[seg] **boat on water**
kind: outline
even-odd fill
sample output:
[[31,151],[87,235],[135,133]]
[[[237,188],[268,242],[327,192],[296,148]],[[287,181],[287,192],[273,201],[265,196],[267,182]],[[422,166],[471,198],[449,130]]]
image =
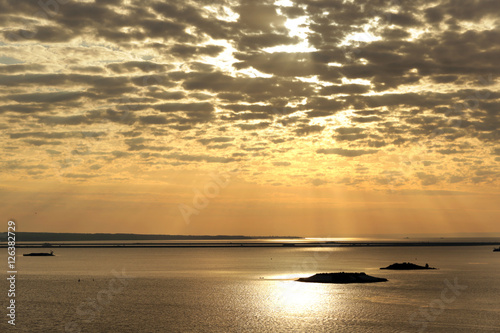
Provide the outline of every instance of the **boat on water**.
[[24,256],[54,256],[53,251],[50,251],[50,253],[44,253],[46,252],[38,253],[28,253],[22,255]]
[[500,252],[500,247],[496,248],[494,248],[493,251],[496,252]]

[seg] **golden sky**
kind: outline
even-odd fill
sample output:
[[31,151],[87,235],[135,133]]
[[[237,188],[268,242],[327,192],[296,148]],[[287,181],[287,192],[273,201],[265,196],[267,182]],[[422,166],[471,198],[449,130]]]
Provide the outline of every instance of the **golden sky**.
[[1,217],[16,220],[21,231],[332,236],[392,233],[447,233],[500,232],[499,181],[500,146],[499,141],[500,2],[491,0],[467,1],[322,1],[306,0],[206,1],[64,0],[28,1],[0,0],[0,148],[2,152],[0,181]]

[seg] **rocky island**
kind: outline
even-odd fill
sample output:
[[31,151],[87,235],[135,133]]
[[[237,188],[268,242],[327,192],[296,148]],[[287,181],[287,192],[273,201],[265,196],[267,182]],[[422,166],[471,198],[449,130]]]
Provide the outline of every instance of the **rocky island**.
[[424,266],[422,266],[407,262],[402,262],[404,263],[395,263],[386,267],[383,267],[379,269],[396,270],[418,270],[435,269],[437,269],[433,267],[429,267],[428,263]]
[[359,273],[352,273],[340,272],[338,273],[319,273],[309,277],[305,278],[300,278],[296,281],[305,282],[328,283],[348,284],[346,283],[364,283],[385,282],[388,280],[384,278],[379,278],[367,275],[363,272]]

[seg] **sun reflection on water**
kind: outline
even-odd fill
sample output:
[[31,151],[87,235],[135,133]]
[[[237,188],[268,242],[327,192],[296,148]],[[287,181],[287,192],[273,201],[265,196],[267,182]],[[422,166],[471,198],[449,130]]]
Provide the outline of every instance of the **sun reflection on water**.
[[269,296],[266,303],[268,310],[281,312],[282,314],[295,315],[306,315],[313,312],[321,312],[325,305],[325,298],[328,299],[328,291],[324,285],[298,282],[293,280],[274,280],[270,286],[269,291]]

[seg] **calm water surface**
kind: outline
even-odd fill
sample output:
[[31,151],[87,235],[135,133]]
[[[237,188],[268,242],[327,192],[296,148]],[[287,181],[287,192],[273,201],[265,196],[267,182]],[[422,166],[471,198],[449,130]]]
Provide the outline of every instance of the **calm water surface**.
[[[500,332],[500,253],[494,253],[491,246],[473,247],[307,248],[184,248],[58,249],[55,257],[21,257],[31,249],[18,249],[17,314],[15,332],[361,332]],[[294,278],[311,275],[318,272],[339,272],[361,272],[389,279],[384,283],[352,285],[319,284],[294,282]],[[402,260],[439,267],[439,270],[401,272],[378,269]],[[5,318],[0,325],[0,331],[13,331]],[[8,287],[4,280],[2,293],[6,294]],[[0,259],[6,261],[5,248]],[[8,300],[4,295],[4,310]]]

